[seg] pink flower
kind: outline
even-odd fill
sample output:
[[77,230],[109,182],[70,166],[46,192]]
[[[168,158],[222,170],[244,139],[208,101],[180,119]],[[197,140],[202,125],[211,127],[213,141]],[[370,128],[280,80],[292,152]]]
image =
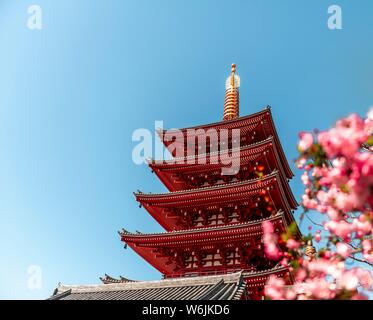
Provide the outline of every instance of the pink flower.
[[341,281],[341,285],[346,289],[352,291],[356,290],[356,289],[359,284],[359,280],[354,271],[346,271],[343,275]]
[[289,239],[287,242],[286,246],[291,250],[295,250],[299,248],[300,247],[300,243],[297,241],[293,239]]
[[295,300],[297,298],[297,294],[294,290],[288,289],[287,289],[285,293],[286,300]]
[[336,124],[335,128],[330,129],[329,131],[321,132],[318,136],[318,140],[321,145],[327,154],[330,159],[338,155],[342,155],[348,158],[352,157],[360,148],[361,144],[367,140],[368,136],[365,127],[364,120],[357,115],[353,114],[346,118],[339,120]]
[[280,261],[280,263],[283,267],[287,267],[289,263],[288,259],[284,258]]
[[298,146],[298,148],[300,152],[304,152],[308,150],[313,144],[313,138],[312,134],[304,132],[302,132],[299,134],[300,140]]
[[[280,264],[288,267],[296,282],[290,286],[285,286],[284,280],[274,277],[268,280],[265,292],[271,299],[332,299],[339,297],[357,299],[365,299],[364,290],[371,290],[373,285],[372,273],[359,267],[347,269],[346,260],[355,252],[367,262],[373,263],[372,241],[373,203],[373,158],[371,153],[361,150],[362,144],[366,143],[373,131],[373,107],[365,119],[353,114],[338,121],[334,127],[329,130],[312,134],[301,132],[298,148],[301,154],[297,164],[306,171],[300,177],[306,188],[302,197],[302,204],[305,209],[317,211],[323,215],[322,224],[324,226],[323,239],[326,243],[326,250],[321,250],[317,256],[311,259],[303,255],[294,255],[294,251],[300,248],[300,238],[291,238],[286,241],[286,252],[281,252],[277,242],[280,235],[276,234],[272,223],[263,223],[263,233],[264,251],[268,258],[276,260]],[[313,235],[314,241],[321,242],[321,230],[317,230]],[[357,250],[352,251],[349,245],[352,241]],[[336,238],[340,239],[335,246],[331,246]],[[317,152],[320,146],[322,152]]]
[[272,260],[277,260],[282,257],[282,253],[279,249],[275,241],[271,240],[266,240],[269,238],[264,237],[265,245],[265,246],[264,250],[267,257]]
[[285,284],[284,280],[273,275],[271,275],[268,279],[265,288],[265,292],[266,296],[267,296],[273,300],[283,300],[285,299],[284,292],[284,288]]
[[337,253],[343,257],[343,258],[347,258],[351,253],[351,249],[348,245],[344,243],[339,242],[336,244],[337,252]]
[[262,224],[263,232],[265,234],[270,234],[274,232],[274,228],[272,223],[268,221],[264,221]]
[[367,234],[371,234],[372,230],[372,223],[369,221],[364,221],[364,215],[361,215],[359,219],[354,219],[352,223],[352,224],[355,228],[356,232],[357,232],[359,237],[361,237]]
[[311,184],[309,177],[307,172],[306,171],[302,174],[301,179],[302,181],[305,186],[310,186]]
[[354,230],[355,229],[353,225],[347,222],[342,220],[343,221],[330,221],[325,223],[325,230],[326,230],[335,235],[345,240],[349,239],[351,238],[351,234]]
[[351,271],[355,273],[355,275],[359,278],[359,282],[362,286],[364,288],[368,290],[372,289],[373,282],[373,278],[372,277],[371,272],[368,271],[361,268],[355,268],[351,270]]
[[320,279],[317,278],[313,279],[309,279],[307,282],[307,287],[310,291],[313,297],[317,299],[330,299],[334,298],[335,294],[333,290],[330,289],[330,285],[329,282],[324,279]]
[[306,194],[305,193],[302,197],[302,205],[307,208],[310,209],[316,209],[317,205],[318,205],[316,200],[312,198],[311,198]]
[[301,157],[297,162],[297,165],[298,169],[302,169],[304,166],[307,160],[305,157]]
[[279,248],[277,244],[278,236],[274,232],[274,228],[272,223],[268,221],[264,221],[262,224],[263,232],[264,251],[266,256],[270,259],[273,260],[277,260],[282,257],[282,253]]
[[364,259],[366,259],[369,263],[373,263],[373,259],[372,244],[372,240],[366,239],[362,241],[363,255]]
[[307,274],[307,273],[305,269],[303,268],[299,268],[296,274],[296,280],[300,282],[304,280],[305,278],[306,280]]
[[316,242],[320,242],[321,238],[321,231],[319,230],[317,230],[315,234],[314,238]]

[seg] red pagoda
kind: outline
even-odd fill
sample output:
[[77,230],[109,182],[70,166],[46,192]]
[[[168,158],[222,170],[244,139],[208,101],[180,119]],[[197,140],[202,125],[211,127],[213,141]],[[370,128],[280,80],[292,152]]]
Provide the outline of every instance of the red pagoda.
[[[145,234],[120,231],[121,240],[155,268],[163,274],[163,280],[156,282],[136,282],[123,278],[115,279],[106,275],[102,280],[105,284],[94,288],[70,287],[61,287],[57,289],[55,298],[84,298],[88,291],[92,299],[97,292],[102,296],[112,285],[117,290],[127,291],[127,298],[174,299],[188,298],[193,299],[262,299],[264,286],[268,277],[273,274],[286,279],[289,284],[293,283],[292,275],[287,268],[265,257],[262,239],[262,224],[266,219],[274,224],[276,232],[281,233],[294,221],[292,213],[297,204],[288,183],[293,176],[277,134],[269,106],[259,112],[243,117],[239,117],[239,92],[240,80],[233,63],[231,74],[227,79],[223,121],[200,126],[171,131],[159,130],[158,133],[165,146],[175,158],[171,161],[159,160],[150,160],[148,164],[151,169],[168,189],[168,193],[135,193],[136,201],[167,231],[163,233]],[[212,129],[219,133],[223,130],[228,130],[227,143],[218,135],[208,135],[207,146],[201,150],[200,146],[185,138],[189,132],[194,131],[196,141]],[[227,165],[219,161],[219,154],[222,149],[228,150],[233,160],[238,160],[239,170],[232,171],[228,174],[221,174]],[[155,290],[175,288],[175,284],[180,284],[174,295],[163,295]],[[177,136],[181,133],[185,139],[169,139],[170,136]],[[233,130],[239,133],[239,141],[234,141]],[[199,296],[193,296],[192,292],[202,292]],[[153,294],[143,292],[152,288]],[[182,298],[177,292],[186,293]]]

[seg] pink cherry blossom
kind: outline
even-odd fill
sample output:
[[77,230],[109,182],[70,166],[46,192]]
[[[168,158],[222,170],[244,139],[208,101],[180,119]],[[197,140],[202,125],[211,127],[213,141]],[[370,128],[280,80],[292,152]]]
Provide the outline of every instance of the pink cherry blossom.
[[320,242],[321,238],[321,230],[317,230],[314,236],[314,238],[316,242]]
[[341,281],[341,285],[347,290],[353,291],[357,289],[357,287],[359,284],[359,279],[354,271],[346,271],[342,276]]
[[309,177],[307,172],[306,171],[302,174],[301,179],[302,181],[305,186],[310,186],[311,184]]
[[265,234],[272,234],[274,231],[274,227],[272,223],[268,221],[264,221],[262,224],[263,232]]
[[278,238],[277,234],[274,233],[274,228],[272,223],[268,221],[264,221],[262,225],[263,231],[264,252],[268,258],[273,260],[277,260],[282,257],[282,253],[278,246],[277,242]]
[[269,277],[267,284],[265,288],[265,295],[274,300],[283,300],[285,299],[284,292],[284,288],[285,284],[284,280],[273,275]]
[[313,138],[312,134],[304,132],[302,132],[299,134],[300,140],[298,145],[298,149],[302,152],[303,152],[309,149],[313,144]]
[[300,242],[299,242],[294,239],[289,239],[286,244],[286,247],[290,249],[291,250],[295,250],[299,248],[300,246]]
[[[316,254],[311,254],[304,247],[309,240],[300,240],[298,235],[288,231],[280,238],[274,231],[273,224],[263,223],[263,239],[266,256],[285,267],[293,274],[295,283],[288,285],[284,279],[279,279],[273,276],[269,278],[264,293],[272,299],[296,299],[300,300],[319,299],[368,299],[363,290],[372,290],[373,282],[372,273],[361,266],[351,265],[356,259],[369,264],[373,263],[372,241],[373,201],[373,153],[369,152],[368,139],[372,139],[373,127],[373,107],[364,119],[355,114],[339,120],[333,128],[313,134],[301,132],[298,148],[300,155],[297,164],[299,168],[304,170],[301,179],[305,187],[301,203],[308,215],[321,215],[321,223],[324,227],[323,236],[323,248]],[[321,230],[317,230],[311,237],[318,244],[321,240]],[[279,238],[282,242],[280,247],[278,243]]]
[[370,239],[366,239],[362,241],[363,252],[363,256],[369,263],[373,263],[373,257],[372,244],[372,240]]
[[340,255],[344,258],[347,258],[351,253],[351,249],[347,244],[339,242],[339,243],[336,244],[337,252]]

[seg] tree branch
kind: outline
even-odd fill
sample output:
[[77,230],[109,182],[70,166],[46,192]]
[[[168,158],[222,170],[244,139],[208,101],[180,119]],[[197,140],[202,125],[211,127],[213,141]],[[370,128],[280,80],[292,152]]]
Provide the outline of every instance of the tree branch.
[[309,217],[307,213],[305,213],[305,215],[310,222],[315,225],[319,226],[323,228],[324,226],[321,224],[315,222]]
[[358,262],[365,263],[371,266],[373,266],[373,264],[368,262],[368,261],[360,259],[357,258],[351,255],[351,256],[348,257]]

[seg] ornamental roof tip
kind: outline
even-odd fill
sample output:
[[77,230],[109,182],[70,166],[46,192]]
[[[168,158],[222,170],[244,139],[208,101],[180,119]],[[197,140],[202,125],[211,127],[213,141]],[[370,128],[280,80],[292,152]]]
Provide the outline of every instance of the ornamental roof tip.
[[126,278],[122,276],[119,276],[119,278],[115,278],[110,276],[107,274],[105,274],[104,277],[99,277],[99,278],[104,284],[115,283],[122,283],[131,282],[135,282],[135,280],[133,280]]
[[270,178],[276,177],[277,179],[279,176],[279,171],[275,168],[271,173],[259,178],[251,179],[235,182],[226,183],[221,185],[210,186],[184,190],[175,191],[162,193],[144,193],[134,192],[134,195],[137,196],[142,194],[144,196],[161,196],[168,195],[170,196],[178,194],[187,193],[195,193],[196,191],[209,190],[221,189],[228,188],[232,186],[238,186],[256,182],[266,180]]
[[130,234],[130,232],[123,228],[117,232],[119,233],[117,234],[121,235],[126,234]]
[[282,271],[288,271],[290,267],[286,266],[282,266],[281,264],[277,264],[277,265],[270,269],[258,271],[257,270],[245,271],[244,270],[243,275],[245,278],[250,276],[254,276],[270,274],[275,272]]

